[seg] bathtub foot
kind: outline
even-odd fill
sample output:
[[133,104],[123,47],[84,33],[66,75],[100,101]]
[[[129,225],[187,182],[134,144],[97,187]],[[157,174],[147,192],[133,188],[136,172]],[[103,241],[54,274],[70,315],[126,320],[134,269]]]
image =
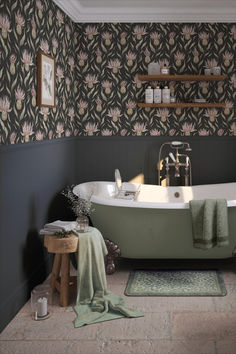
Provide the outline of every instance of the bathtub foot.
[[105,264],[106,274],[111,274],[115,272],[115,259],[120,256],[121,253],[120,250],[116,244],[108,239],[106,239],[104,240],[108,251],[108,254],[105,259]]

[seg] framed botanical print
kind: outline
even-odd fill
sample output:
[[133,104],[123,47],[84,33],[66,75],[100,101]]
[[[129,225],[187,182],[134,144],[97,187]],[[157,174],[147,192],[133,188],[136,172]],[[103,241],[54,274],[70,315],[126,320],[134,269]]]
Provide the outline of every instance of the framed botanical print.
[[55,94],[56,90],[55,69],[55,59],[51,56],[41,51],[37,52],[37,106],[54,107],[56,106],[56,99]]

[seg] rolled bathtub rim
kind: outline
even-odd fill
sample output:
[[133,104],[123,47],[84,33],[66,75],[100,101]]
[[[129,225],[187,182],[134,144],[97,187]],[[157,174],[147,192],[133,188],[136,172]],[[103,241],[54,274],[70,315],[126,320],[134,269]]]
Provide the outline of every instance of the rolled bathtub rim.
[[[114,196],[108,196],[104,197],[100,195],[96,195],[92,194],[91,198],[91,202],[96,204],[105,205],[116,207],[138,208],[161,209],[189,209],[189,202],[149,202],[143,201],[129,200],[114,198]],[[80,197],[87,199],[86,194],[88,191],[87,187],[95,185],[93,184],[115,185],[115,183],[111,181],[93,181],[89,182],[86,182],[79,184],[74,187],[73,192],[77,195],[79,190],[84,192]],[[207,185],[209,184],[184,187],[185,188],[204,187],[217,185],[217,187],[224,185],[231,185],[236,187],[235,181],[230,183],[225,183],[215,184]],[[227,207],[236,207],[236,200],[227,200]],[[164,187],[162,188],[174,188],[178,189],[180,186]],[[138,184],[131,183],[137,186]],[[158,186],[152,185],[156,188]]]

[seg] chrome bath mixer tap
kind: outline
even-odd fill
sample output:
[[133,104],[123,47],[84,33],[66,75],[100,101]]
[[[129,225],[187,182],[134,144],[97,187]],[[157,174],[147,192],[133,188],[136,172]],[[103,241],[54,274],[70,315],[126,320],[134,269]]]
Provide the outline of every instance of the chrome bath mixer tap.
[[[162,144],[159,151],[158,166],[157,164],[158,174],[158,184],[161,185],[161,171],[165,165],[166,186],[170,186],[170,169],[174,167],[174,177],[180,177],[180,167],[184,167],[184,180],[185,186],[192,185],[192,179],[191,162],[189,157],[187,154],[179,153],[180,148],[186,151],[190,151],[192,150],[189,143],[180,141],[174,141],[172,142],[167,142]],[[175,155],[171,152],[164,158],[165,164],[163,163],[162,158],[162,151],[165,145],[171,148],[176,150]],[[172,162],[169,162],[169,157],[171,158]]]

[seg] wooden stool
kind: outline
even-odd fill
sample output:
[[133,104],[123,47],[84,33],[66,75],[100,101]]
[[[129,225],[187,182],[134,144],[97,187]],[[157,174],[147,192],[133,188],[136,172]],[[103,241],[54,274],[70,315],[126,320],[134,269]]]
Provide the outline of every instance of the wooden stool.
[[51,275],[50,284],[53,290],[57,289],[60,294],[60,306],[64,307],[68,306],[69,302],[69,297],[70,289],[75,289],[77,281],[77,276],[70,276],[70,253],[77,252],[78,246],[78,237],[72,234],[65,238],[59,238],[55,236],[45,235],[44,240],[44,245],[50,253],[55,253],[55,256]]

